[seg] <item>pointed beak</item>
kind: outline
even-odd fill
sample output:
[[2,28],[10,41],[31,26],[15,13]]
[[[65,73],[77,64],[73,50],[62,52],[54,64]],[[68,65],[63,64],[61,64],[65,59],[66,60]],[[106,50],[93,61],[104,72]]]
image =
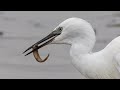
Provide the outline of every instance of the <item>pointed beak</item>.
[[[61,29],[57,28],[59,29],[57,29],[44,38],[39,41],[31,46],[23,52],[23,54],[30,50],[31,48],[32,50],[31,51],[24,55],[26,56],[34,52],[35,51],[36,51],[41,48],[51,43],[57,36],[61,34]],[[34,46],[34,50],[33,48]]]

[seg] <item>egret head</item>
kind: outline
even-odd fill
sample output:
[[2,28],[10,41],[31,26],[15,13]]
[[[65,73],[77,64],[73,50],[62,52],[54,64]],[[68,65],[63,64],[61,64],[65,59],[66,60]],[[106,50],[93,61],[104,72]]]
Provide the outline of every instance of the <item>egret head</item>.
[[70,44],[70,45],[78,41],[79,40],[80,41],[81,39],[81,41],[85,39],[86,38],[90,37],[91,39],[91,36],[95,36],[95,32],[93,30],[92,26],[86,21],[82,19],[78,18],[70,18],[64,21],[56,27],[53,31],[58,31],[58,33],[60,28],[60,35],[59,35],[54,39],[52,43],[55,43],[62,44],[60,43],[65,44]]

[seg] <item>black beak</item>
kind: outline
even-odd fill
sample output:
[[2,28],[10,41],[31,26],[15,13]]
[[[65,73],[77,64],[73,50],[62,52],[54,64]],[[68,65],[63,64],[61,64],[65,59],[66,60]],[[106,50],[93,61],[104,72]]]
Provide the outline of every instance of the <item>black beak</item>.
[[[23,54],[30,50],[30,48],[31,50],[32,48],[33,50],[29,52],[26,54],[24,55],[26,56],[39,49],[47,45],[52,42],[55,38],[56,37],[61,34],[62,30],[60,26],[59,28],[54,31],[44,38],[31,46],[23,52]],[[38,46],[35,48],[34,49],[33,48],[34,46]],[[42,44],[39,46],[37,45]],[[43,42],[44,42],[44,43],[43,44]]]

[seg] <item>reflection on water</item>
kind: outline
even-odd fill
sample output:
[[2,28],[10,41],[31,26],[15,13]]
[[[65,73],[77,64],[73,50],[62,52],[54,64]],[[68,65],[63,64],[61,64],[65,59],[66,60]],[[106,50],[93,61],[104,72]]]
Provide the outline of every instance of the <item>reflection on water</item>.
[[[50,32],[61,22],[65,19],[75,16],[75,17],[79,17],[85,19],[91,23],[95,29],[97,37],[96,45],[95,46],[94,51],[98,51],[102,49],[113,39],[120,33],[120,29],[118,28],[113,28],[116,27],[120,27],[120,24],[117,20],[114,15],[119,12],[98,12],[92,11],[94,12],[57,12],[59,13],[53,12],[0,12],[0,42],[1,40],[0,49],[0,78],[79,78],[83,78],[79,72],[71,65],[71,59],[69,55],[69,48],[64,46],[55,45],[53,46],[49,46],[41,50],[41,55],[45,56],[48,52],[48,50],[51,54],[50,58],[46,63],[42,64],[37,63],[34,59],[32,55],[27,56],[26,58],[22,53],[26,48],[35,42],[39,40],[44,36]],[[53,77],[53,75],[57,76]],[[119,16],[118,14],[116,15]],[[109,16],[111,17],[106,17]]]

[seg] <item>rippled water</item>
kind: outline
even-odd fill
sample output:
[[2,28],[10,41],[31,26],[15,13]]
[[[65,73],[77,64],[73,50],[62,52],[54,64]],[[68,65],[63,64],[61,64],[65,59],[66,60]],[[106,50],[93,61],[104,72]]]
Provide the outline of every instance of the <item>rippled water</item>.
[[27,47],[39,40],[48,34],[60,23],[64,20],[71,17],[79,17],[84,19],[91,23],[94,28],[96,29],[97,33],[96,38],[97,36],[97,41],[95,46],[94,51],[98,51],[104,48],[111,40],[120,35],[120,29],[119,25],[120,19],[120,12],[112,11],[83,11],[72,12],[62,11],[61,12],[57,11],[53,11],[45,12],[46,11],[33,12],[23,11],[25,12],[17,11],[2,12],[4,11],[0,12],[0,78],[20,78],[25,79],[30,78],[35,79],[33,78],[40,79],[42,78],[47,79],[59,79],[63,79],[72,78],[70,79],[79,78],[85,78],[72,66],[71,61],[71,59],[69,55],[69,47],[65,45],[50,45],[45,48],[42,48],[40,51],[41,56],[44,57],[50,52],[50,56],[49,60],[42,64],[36,62],[32,55],[25,57],[22,53]]

